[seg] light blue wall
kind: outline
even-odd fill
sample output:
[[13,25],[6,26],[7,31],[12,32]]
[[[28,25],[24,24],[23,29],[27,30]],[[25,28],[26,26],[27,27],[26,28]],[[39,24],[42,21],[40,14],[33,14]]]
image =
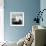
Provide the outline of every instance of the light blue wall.
[[[17,41],[21,38],[25,36],[32,28],[32,26],[33,22],[32,22],[34,18],[35,16],[36,18],[36,16],[35,12],[38,11],[39,11],[40,7],[40,0],[4,0],[4,32],[5,38],[4,36],[5,40],[10,41]],[[24,27],[16,27],[12,26],[14,27],[10,26],[10,14],[11,10],[13,12],[19,11],[18,12],[22,11],[20,12],[24,12]]]
[[[44,11],[42,17],[43,17],[43,21],[44,22],[40,21],[40,25],[45,26],[46,28],[46,11]],[[41,0],[40,3],[40,10],[43,11],[41,10],[46,9],[46,0]]]

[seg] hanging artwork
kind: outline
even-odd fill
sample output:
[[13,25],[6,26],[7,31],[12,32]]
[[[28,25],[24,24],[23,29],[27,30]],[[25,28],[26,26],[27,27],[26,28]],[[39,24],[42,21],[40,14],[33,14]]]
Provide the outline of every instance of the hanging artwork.
[[24,26],[24,12],[10,12],[10,25],[13,26]]

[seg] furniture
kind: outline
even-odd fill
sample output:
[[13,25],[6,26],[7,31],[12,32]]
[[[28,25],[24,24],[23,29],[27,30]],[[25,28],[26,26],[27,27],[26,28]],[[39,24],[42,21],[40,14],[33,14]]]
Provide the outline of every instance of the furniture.
[[32,27],[32,33],[34,36],[34,41],[31,46],[42,46],[46,45],[46,29],[41,26],[37,25],[33,26]]

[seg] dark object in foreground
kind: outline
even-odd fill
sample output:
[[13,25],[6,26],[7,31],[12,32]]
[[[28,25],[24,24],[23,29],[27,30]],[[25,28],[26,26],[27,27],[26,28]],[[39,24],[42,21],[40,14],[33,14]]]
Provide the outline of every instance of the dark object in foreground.
[[38,22],[39,24],[40,20],[37,15],[37,18],[34,18],[34,22],[35,20],[37,24]]

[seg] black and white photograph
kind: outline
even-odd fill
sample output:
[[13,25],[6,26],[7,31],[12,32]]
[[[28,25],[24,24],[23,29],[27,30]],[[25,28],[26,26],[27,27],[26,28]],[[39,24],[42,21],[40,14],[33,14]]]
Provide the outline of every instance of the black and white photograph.
[[24,12],[10,12],[10,25],[13,26],[24,26]]

